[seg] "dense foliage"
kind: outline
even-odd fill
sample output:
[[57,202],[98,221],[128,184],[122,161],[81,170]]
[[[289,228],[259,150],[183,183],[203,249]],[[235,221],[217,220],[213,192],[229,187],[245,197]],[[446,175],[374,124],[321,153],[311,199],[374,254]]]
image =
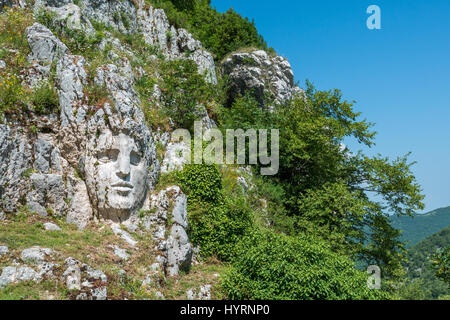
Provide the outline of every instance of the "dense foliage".
[[268,231],[255,231],[248,236],[240,243],[237,257],[230,272],[224,278],[222,284],[229,297],[233,299],[299,299],[303,300],[318,299],[377,299],[385,297],[382,292],[367,289],[367,277],[361,272],[355,269],[350,260],[335,253],[320,239],[306,236],[292,237]]
[[200,246],[202,255],[207,256],[215,255],[224,260],[231,260],[234,256],[234,251],[235,245],[248,231],[251,225],[251,210],[239,189],[228,191],[224,188],[221,173],[216,165],[189,165],[177,175],[177,179],[183,190],[188,196],[188,211],[190,226],[190,238],[193,243]]
[[432,264],[433,262],[433,268],[434,268],[436,272],[436,276],[445,282],[450,285],[450,246],[445,247],[447,248],[441,248],[433,257]]

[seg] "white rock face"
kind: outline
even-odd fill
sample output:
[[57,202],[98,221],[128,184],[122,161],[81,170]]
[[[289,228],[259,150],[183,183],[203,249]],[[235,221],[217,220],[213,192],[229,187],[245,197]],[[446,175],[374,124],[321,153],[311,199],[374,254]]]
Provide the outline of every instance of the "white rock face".
[[173,142],[169,142],[166,148],[165,156],[163,162],[161,166],[161,173],[166,174],[171,172],[175,170],[182,170],[185,164],[190,163],[191,150],[190,145],[188,145],[182,141],[177,143]]
[[61,231],[62,229],[60,227],[53,223],[44,223],[45,230],[50,231]]
[[193,38],[185,29],[177,29],[170,25],[166,15],[162,9],[155,9],[151,7],[146,7],[143,0],[139,0],[139,7],[137,11],[138,23],[146,42],[151,45],[157,45],[168,58],[176,58],[181,59],[187,56],[197,64],[199,73],[205,74],[206,80],[217,85],[217,78],[215,68],[214,60],[211,54],[203,49],[201,43]]
[[121,249],[120,247],[116,246],[113,247],[114,251],[114,254],[121,259],[125,261],[127,261],[129,259],[129,255],[126,251],[125,249]]
[[270,101],[266,101],[265,95],[269,95],[273,99],[275,104],[284,103],[290,100],[296,95],[301,95],[304,91],[294,84],[294,74],[288,61],[284,58],[280,56],[269,56],[264,50],[255,50],[257,51],[238,53],[233,54],[223,62],[222,68],[226,76],[228,74],[230,88],[228,94],[229,98],[228,105],[231,105],[235,98],[240,95],[244,95],[248,90],[253,91],[254,96],[258,102],[260,107],[265,107],[271,109],[275,105],[269,105]]
[[[3,269],[0,278],[0,288],[8,285],[12,283],[16,283],[26,281],[31,281],[40,282],[44,277],[49,278],[54,278],[53,270],[57,265],[51,262],[47,261],[52,259],[56,253],[52,250],[47,248],[42,248],[37,246],[23,250],[21,254],[21,259],[25,265],[22,265],[16,261],[14,266],[8,266]],[[0,247],[0,252],[3,248],[7,247]]]
[[155,214],[147,217],[147,219],[144,223],[148,229],[153,230],[153,238],[156,243],[157,250],[164,252],[160,262],[164,271],[164,268],[169,276],[175,276],[179,274],[180,269],[185,270],[189,269],[192,259],[193,250],[186,232],[189,227],[187,213],[187,197],[183,194],[178,186],[172,186],[161,191],[157,194],[152,195],[150,207],[157,211]]
[[115,234],[119,236],[131,246],[134,247],[136,246],[138,242],[134,239],[133,238],[129,233],[122,229],[117,225],[113,225],[111,228],[114,233]]
[[56,78],[58,86],[58,91],[61,113],[61,123],[63,127],[67,127],[71,123],[75,122],[74,113],[74,108],[79,107],[83,105],[84,92],[83,91],[83,85],[87,83],[87,76],[84,66],[85,68],[86,63],[84,58],[80,56],[65,55],[58,61],[56,69]]
[[[73,0],[37,0],[35,4],[35,10],[36,12],[42,8],[49,10],[57,14],[58,21],[61,21],[61,25],[75,30],[82,29],[89,33],[93,31],[92,25],[89,20],[100,22],[123,33],[130,34],[142,33],[146,42],[151,45],[156,45],[162,50],[163,54],[170,58],[185,59],[187,55],[188,58],[194,61],[198,66],[199,73],[205,74],[206,79],[212,83],[216,84],[217,82],[214,60],[211,54],[203,49],[200,42],[196,40],[184,29],[177,29],[170,25],[165,12],[161,9],[156,9],[145,4],[143,0],[132,1],[114,0],[98,0],[94,1],[84,0],[79,1],[79,7],[73,3]],[[136,8],[134,3],[138,4]]]
[[81,230],[85,228],[88,224],[93,215],[93,212],[91,206],[90,201],[87,190],[86,184],[81,180],[73,179],[73,184],[74,186],[72,192],[73,196],[70,202],[70,206],[67,215],[67,222],[74,224]]
[[22,261],[27,264],[37,265],[41,265],[46,262],[46,257],[50,257],[54,254],[53,250],[52,250],[48,248],[42,248],[38,246],[30,248],[29,248],[22,251],[21,256]]
[[42,278],[35,270],[29,267],[13,267],[11,266],[3,268],[2,274],[0,276],[0,288],[8,285],[12,283],[27,281],[32,281],[39,282]]
[[4,255],[6,255],[9,251],[8,247],[4,246],[0,246],[0,258]]

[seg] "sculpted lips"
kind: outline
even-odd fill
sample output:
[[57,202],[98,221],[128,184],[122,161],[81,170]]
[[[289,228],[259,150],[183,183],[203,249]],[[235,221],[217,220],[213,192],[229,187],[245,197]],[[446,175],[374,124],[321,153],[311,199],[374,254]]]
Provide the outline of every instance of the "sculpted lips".
[[134,187],[131,183],[125,182],[119,182],[121,183],[117,183],[113,185],[111,186],[120,193],[129,193]]

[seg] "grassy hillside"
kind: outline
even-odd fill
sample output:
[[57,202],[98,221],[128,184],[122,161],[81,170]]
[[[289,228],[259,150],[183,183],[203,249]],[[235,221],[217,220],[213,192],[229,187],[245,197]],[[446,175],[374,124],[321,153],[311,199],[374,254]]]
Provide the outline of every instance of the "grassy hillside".
[[448,227],[430,236],[411,247],[408,251],[407,277],[411,280],[420,284],[420,289],[424,292],[425,296],[424,297],[428,299],[437,299],[450,294],[449,285],[436,277],[435,272],[432,268],[430,260],[432,256],[436,253],[436,250],[450,246],[450,227]]
[[450,207],[446,207],[435,210],[425,214],[417,214],[412,218],[408,216],[403,216],[399,217],[395,216],[391,217],[393,227],[402,231],[401,241],[407,242],[407,247],[410,247],[431,235],[449,226],[450,226]]

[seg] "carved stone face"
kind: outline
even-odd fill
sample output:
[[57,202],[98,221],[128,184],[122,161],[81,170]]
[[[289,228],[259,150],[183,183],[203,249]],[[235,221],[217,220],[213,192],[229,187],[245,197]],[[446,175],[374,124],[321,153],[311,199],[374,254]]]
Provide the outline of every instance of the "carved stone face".
[[148,167],[141,151],[138,147],[133,138],[125,134],[114,135],[108,130],[98,137],[96,146],[94,151],[88,156],[86,166],[86,176],[88,183],[88,190],[90,194],[96,198],[98,211],[103,218],[110,219],[116,221],[125,221],[132,211],[140,206],[144,200],[148,189]]

